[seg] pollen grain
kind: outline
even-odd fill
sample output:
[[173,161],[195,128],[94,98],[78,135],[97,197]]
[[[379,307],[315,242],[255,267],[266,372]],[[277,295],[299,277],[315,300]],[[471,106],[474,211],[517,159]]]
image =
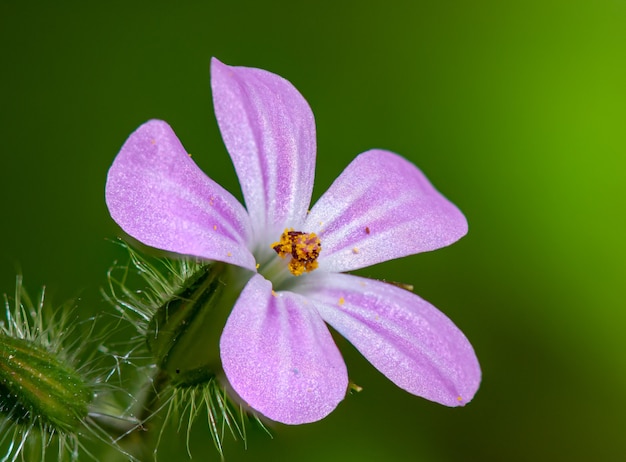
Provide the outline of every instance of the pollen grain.
[[288,267],[290,272],[295,276],[299,276],[306,272],[310,272],[318,267],[317,259],[321,251],[321,244],[320,240],[315,233],[307,233],[299,231],[295,231],[291,228],[287,228],[282,234],[279,241],[272,244],[271,247],[281,258],[291,257]]

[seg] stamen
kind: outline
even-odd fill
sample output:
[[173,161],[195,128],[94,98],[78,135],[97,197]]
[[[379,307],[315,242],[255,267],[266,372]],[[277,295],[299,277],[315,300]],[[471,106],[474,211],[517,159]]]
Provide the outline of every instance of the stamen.
[[284,231],[281,236],[280,241],[274,243],[271,247],[283,260],[287,255],[291,256],[291,260],[289,263],[288,268],[293,275],[298,276],[306,272],[312,271],[318,267],[317,259],[321,251],[321,244],[320,240],[315,233],[306,233],[289,228]]

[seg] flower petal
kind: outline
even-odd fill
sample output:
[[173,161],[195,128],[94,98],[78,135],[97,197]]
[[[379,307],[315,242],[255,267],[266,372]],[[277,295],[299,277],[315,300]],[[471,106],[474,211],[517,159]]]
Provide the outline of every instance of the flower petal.
[[311,300],[325,321],[345,337],[380,371],[397,385],[411,393],[448,406],[464,405],[472,399],[480,385],[481,371],[472,346],[462,332],[440,311],[411,292],[383,282],[342,274],[326,274],[317,272],[302,278],[297,290]]
[[322,251],[319,258],[319,268],[327,271],[338,272],[350,271],[388,260],[435,249],[451,244],[467,233],[467,223],[463,214],[434,188],[420,170],[402,157],[388,151],[372,150],[361,154],[352,161],[311,210],[304,227],[307,232],[316,232],[321,239]]
[[115,159],[109,171],[106,186],[106,202],[112,217],[125,232],[146,245],[173,252],[222,261],[254,270],[255,261],[246,244],[251,234],[249,219],[243,206],[229,193],[205,175],[192,160],[168,124],[162,121],[152,120],[139,127],[128,139]]
[[245,287],[228,319],[223,332],[220,345],[223,368],[230,383],[239,396],[253,408],[272,420],[288,424],[300,424],[320,420],[330,413],[345,396],[348,382],[345,364],[325,324],[313,307],[303,296],[288,292],[273,293],[271,283],[256,274]]
[[279,76],[260,69],[228,66],[213,58],[211,72],[211,79],[215,111],[222,137],[234,164],[253,225],[263,239],[275,239],[288,226],[297,226],[303,222],[310,203],[313,185],[316,148],[314,117],[308,104],[291,83]]

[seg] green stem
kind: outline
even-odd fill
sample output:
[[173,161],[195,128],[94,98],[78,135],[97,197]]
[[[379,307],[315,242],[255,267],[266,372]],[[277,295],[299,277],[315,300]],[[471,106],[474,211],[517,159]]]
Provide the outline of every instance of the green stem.
[[154,454],[159,433],[164,422],[163,417],[158,412],[162,404],[163,397],[170,383],[169,375],[164,371],[160,369],[155,373],[150,384],[145,389],[143,395],[138,404],[138,418],[139,424],[120,441],[120,446],[131,455],[141,461],[154,459]]

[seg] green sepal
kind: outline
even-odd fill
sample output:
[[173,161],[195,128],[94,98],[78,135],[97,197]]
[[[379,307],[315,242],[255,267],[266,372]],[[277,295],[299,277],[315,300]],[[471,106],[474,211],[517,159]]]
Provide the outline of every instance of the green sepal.
[[219,337],[223,323],[223,296],[226,285],[224,281],[227,265],[222,263],[213,263],[203,267],[190,277],[176,295],[162,305],[153,316],[148,326],[146,338],[148,347],[160,369],[167,374],[171,384],[177,387],[188,387],[208,382],[222,369],[219,357]]
[[92,392],[77,371],[65,364],[45,349],[29,340],[11,337],[5,334],[0,334],[0,411],[19,422],[28,419],[37,418],[59,431],[68,432],[73,431],[88,414],[88,406],[92,399]]

